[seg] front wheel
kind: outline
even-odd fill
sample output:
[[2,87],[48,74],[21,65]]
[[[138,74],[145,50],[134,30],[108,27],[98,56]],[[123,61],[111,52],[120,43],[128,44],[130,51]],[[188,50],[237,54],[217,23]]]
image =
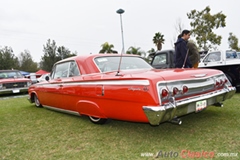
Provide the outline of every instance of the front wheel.
[[36,94],[34,96],[34,100],[35,106],[41,108],[39,107],[43,107],[42,106]]
[[91,116],[89,116],[90,121],[95,124],[105,124],[107,121],[107,119],[102,118],[98,118]]

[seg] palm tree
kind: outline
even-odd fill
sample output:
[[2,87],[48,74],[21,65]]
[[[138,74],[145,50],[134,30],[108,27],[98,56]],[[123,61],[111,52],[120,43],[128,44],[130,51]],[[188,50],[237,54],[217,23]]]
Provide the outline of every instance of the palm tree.
[[147,52],[148,54],[147,59],[150,61],[155,54],[156,52],[154,48],[152,48],[148,51]]
[[147,51],[149,54],[154,53],[156,52],[154,48],[152,48],[148,51]]
[[98,52],[101,53],[115,53],[118,51],[113,50],[114,46],[113,44],[108,44],[110,43],[106,42],[100,46],[103,48]]
[[130,46],[126,53],[129,54],[131,54],[143,56],[146,54],[144,52],[140,51],[140,47],[135,47],[131,46],[131,48]]
[[163,35],[159,32],[155,33],[155,36],[153,38],[153,43],[157,46],[157,50],[160,51],[162,48],[162,44],[164,44],[165,38],[164,40],[164,35]]

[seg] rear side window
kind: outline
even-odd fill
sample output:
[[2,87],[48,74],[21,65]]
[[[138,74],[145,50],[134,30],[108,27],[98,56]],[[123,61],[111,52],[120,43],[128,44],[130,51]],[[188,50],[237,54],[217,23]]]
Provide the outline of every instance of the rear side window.
[[204,60],[204,62],[211,62],[220,61],[221,59],[221,53],[219,52],[212,52],[211,54],[210,52]]
[[231,59],[238,58],[238,56],[236,52],[237,51],[226,51],[226,57],[227,59]]
[[80,74],[80,72],[78,67],[75,61],[70,61],[68,62],[60,63],[56,65],[55,66],[53,71],[52,76],[53,79],[62,78],[70,77],[79,76]]
[[167,62],[167,53],[163,53],[156,55],[154,58],[152,65],[157,65],[166,64]]

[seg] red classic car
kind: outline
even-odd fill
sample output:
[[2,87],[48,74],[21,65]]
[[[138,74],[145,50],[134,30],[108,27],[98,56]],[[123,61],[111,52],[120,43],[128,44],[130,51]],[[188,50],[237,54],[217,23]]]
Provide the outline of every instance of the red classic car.
[[26,93],[28,92],[28,88],[32,83],[30,79],[24,78],[20,71],[16,70],[0,70],[0,95],[3,94],[7,94],[24,93],[24,92]]
[[220,70],[206,69],[154,69],[144,60],[141,57],[132,55],[106,54],[91,55],[71,57],[60,61],[55,64],[49,77],[47,77],[47,81],[35,84],[29,87],[29,101],[37,106],[77,115],[86,115],[94,123],[101,124],[105,123],[107,119],[114,119],[128,121],[149,123],[152,125],[158,125],[162,122],[169,121],[173,121],[181,122],[178,117],[194,112],[198,112],[204,109],[208,106],[219,103],[232,97],[236,91],[235,87],[232,87],[226,76]]

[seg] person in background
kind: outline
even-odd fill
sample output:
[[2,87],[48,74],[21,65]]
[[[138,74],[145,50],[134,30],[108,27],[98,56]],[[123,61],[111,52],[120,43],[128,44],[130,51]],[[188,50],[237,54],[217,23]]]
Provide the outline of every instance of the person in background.
[[188,30],[183,30],[180,38],[178,38],[177,42],[175,44],[175,56],[174,58],[175,68],[192,68],[192,64],[189,59],[188,57],[188,53],[187,42],[190,37],[190,31]]
[[200,61],[200,55],[197,47],[193,42],[189,41],[187,43],[187,47],[189,51],[188,56],[189,59],[193,67],[194,68],[198,68],[198,65]]

